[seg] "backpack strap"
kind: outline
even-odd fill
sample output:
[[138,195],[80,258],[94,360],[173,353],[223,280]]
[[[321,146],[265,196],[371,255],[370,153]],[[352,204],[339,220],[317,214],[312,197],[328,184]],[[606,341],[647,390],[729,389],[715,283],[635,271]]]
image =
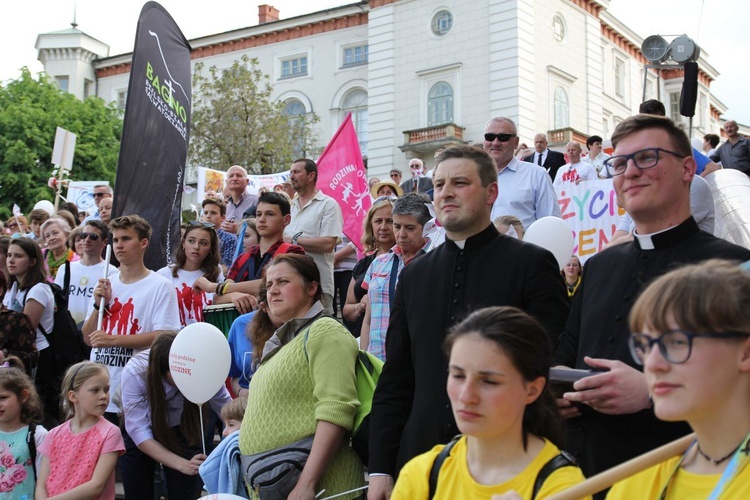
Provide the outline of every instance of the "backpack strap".
[[428,498],[432,500],[436,492],[439,474],[442,466],[447,457],[449,456],[454,446],[463,435],[457,435],[440,451],[432,465],[429,476],[429,494]]
[[35,438],[35,433],[37,425],[32,421],[28,426],[26,441],[29,451],[31,462],[35,480],[37,478],[36,461],[37,454]]
[[535,499],[538,493],[541,489],[546,479],[556,471],[561,468],[569,466],[577,466],[577,463],[574,457],[565,451],[561,451],[559,454],[550,460],[542,467],[537,475],[534,485],[532,496],[531,498]]
[[65,269],[65,274],[63,288],[63,296],[65,300],[66,309],[67,308],[69,301],[70,288],[71,274],[71,266],[70,261],[66,261],[64,265]]
[[292,245],[288,243],[284,242],[282,242],[276,250],[273,255],[273,257],[283,254],[287,253],[288,250]]

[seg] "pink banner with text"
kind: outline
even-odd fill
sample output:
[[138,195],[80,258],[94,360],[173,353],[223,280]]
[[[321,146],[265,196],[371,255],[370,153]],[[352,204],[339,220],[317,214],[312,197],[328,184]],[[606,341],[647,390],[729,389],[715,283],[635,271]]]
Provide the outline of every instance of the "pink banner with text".
[[356,133],[349,113],[317,161],[318,167],[318,178],[317,187],[325,194],[336,200],[341,208],[343,216],[343,232],[360,251],[362,251],[361,240],[363,229],[363,222],[372,203],[367,184],[366,173]]

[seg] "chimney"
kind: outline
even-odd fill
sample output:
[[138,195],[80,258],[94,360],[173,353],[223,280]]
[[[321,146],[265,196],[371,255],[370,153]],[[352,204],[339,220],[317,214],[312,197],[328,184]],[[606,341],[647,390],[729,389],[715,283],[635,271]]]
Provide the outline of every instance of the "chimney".
[[272,6],[267,4],[263,4],[258,6],[259,12],[259,24],[265,24],[270,22],[279,21],[279,10]]

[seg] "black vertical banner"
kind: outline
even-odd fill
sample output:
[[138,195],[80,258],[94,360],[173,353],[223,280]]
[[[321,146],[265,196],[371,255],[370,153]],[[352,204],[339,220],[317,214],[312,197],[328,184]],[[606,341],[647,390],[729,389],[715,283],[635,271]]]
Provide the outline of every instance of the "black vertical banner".
[[191,86],[190,45],[169,13],[157,2],[149,2],[144,5],[139,18],[132,61],[114,195],[113,218],[125,215],[137,214],[145,218],[153,227],[153,234],[145,259],[146,266],[151,269],[161,268],[172,258],[180,240],[180,223],[184,168],[188,150],[191,109]]

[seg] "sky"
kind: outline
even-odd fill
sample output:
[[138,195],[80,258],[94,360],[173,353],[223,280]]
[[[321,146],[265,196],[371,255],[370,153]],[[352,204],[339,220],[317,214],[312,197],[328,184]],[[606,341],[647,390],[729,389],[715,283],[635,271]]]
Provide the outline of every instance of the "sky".
[[[672,35],[688,35],[709,55],[708,62],[721,73],[711,86],[712,92],[729,110],[724,116],[750,126],[750,68],[747,63],[747,56],[750,52],[750,37],[743,34],[750,16],[750,0],[610,0],[608,11],[643,38],[653,34],[659,34],[670,40]],[[27,0],[22,1],[4,1],[0,11],[4,20],[0,36],[0,81],[17,78],[21,67],[28,66],[34,74],[42,69],[34,47],[38,34],[69,28],[75,11],[79,29],[110,46],[110,56],[132,51],[137,20],[144,0]],[[267,3],[278,8],[282,19],[355,2],[344,0],[269,0],[258,2],[244,0],[160,0],[161,4],[169,11],[188,39],[255,25],[258,21],[258,4]]]

